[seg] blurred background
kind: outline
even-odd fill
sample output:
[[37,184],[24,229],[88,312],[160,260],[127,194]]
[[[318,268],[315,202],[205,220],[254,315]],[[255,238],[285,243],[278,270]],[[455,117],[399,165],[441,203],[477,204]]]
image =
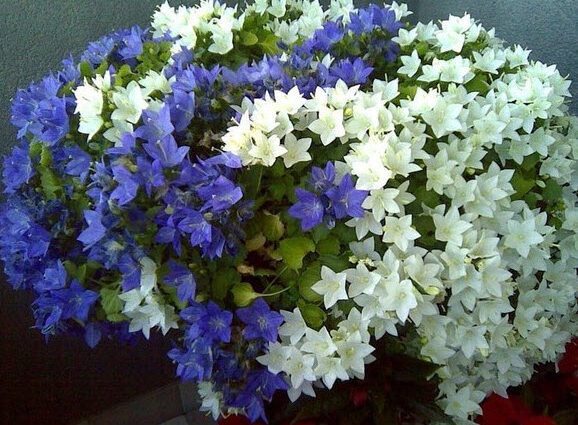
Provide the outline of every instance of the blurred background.
[[[91,350],[82,341],[65,337],[54,338],[47,344],[40,333],[34,329],[30,308],[31,298],[25,293],[12,291],[6,283],[0,281],[0,424],[20,425],[31,424],[57,425],[77,424],[83,420],[85,425],[123,424],[156,425],[195,408],[192,387],[176,385],[173,368],[166,356],[171,342],[153,337],[150,342],[128,347],[106,342]],[[137,24],[145,27],[159,0],[0,0],[0,154],[5,154],[15,142],[15,131],[10,125],[10,100],[18,87],[26,87],[31,81],[39,79],[50,70],[58,69],[60,61],[71,52],[76,57],[83,51],[87,43],[113,30]],[[487,28],[495,27],[497,35],[511,43],[517,43],[533,50],[532,58],[548,63],[556,63],[562,74],[578,79],[578,2],[574,0],[508,0],[415,0],[408,2],[417,19],[425,22],[444,18],[451,14],[460,15],[467,11]],[[578,83],[571,87],[574,98],[571,108],[574,114],[578,112]],[[190,5],[196,2],[171,0],[170,5],[185,4]],[[200,419],[189,416],[188,422],[199,424]],[[183,423],[181,418],[170,423],[176,425]]]

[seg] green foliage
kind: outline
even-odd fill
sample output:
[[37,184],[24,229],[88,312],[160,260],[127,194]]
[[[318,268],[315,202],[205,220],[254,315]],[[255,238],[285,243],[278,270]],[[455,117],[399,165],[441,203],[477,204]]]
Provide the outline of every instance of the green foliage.
[[260,221],[262,225],[262,232],[266,239],[270,241],[276,241],[280,239],[284,235],[285,231],[285,227],[279,216],[280,215],[275,215],[264,212],[260,217]]
[[298,280],[299,292],[300,295],[304,300],[315,303],[320,301],[324,298],[321,295],[311,289],[312,286],[320,280],[321,266],[321,262],[314,262],[307,267],[300,276]]
[[309,303],[299,302],[298,306],[307,325],[312,328],[317,330],[321,328],[327,319],[327,315],[323,309],[318,306],[314,304]]
[[289,268],[297,270],[302,267],[304,257],[309,253],[315,251],[315,245],[313,241],[303,236],[294,237],[285,239],[280,242],[279,247],[277,251],[285,263]]
[[211,285],[211,293],[214,299],[221,301],[225,299],[230,289],[231,288],[240,283],[241,279],[240,275],[235,269],[231,268],[227,268],[225,269],[221,269],[216,272],[213,278]]
[[119,296],[120,291],[120,287],[113,288],[105,288],[100,289],[101,305],[105,313],[108,320],[115,321],[119,321],[119,315],[121,312],[123,307],[123,303]]
[[136,69],[140,75],[144,75],[149,71],[153,71],[160,72],[170,58],[171,56],[171,42],[156,42],[151,41],[143,43],[143,52],[137,58],[139,62]]
[[231,291],[233,295],[235,305],[239,307],[245,307],[249,305],[254,300],[260,296],[253,289],[250,283],[245,282],[241,282],[233,286]]

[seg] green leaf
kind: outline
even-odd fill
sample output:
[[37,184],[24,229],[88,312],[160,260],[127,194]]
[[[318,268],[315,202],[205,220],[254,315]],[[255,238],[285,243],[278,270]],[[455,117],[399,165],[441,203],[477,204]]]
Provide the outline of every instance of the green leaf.
[[254,33],[250,32],[245,32],[245,31],[240,34],[241,42],[243,45],[248,46],[252,46],[258,43],[259,39]]
[[484,95],[488,92],[489,88],[489,84],[487,83],[486,74],[478,74],[466,84],[464,85],[468,92],[476,92],[480,94],[480,95]]
[[555,203],[562,198],[562,187],[553,179],[547,179],[545,182],[545,186],[542,191],[543,199],[551,203]]
[[305,300],[311,302],[320,302],[323,298],[321,295],[311,289],[312,286],[318,282],[321,278],[321,265],[319,262],[315,262],[305,269],[299,278],[298,283],[300,296]]
[[318,242],[316,250],[320,255],[338,255],[340,252],[340,242],[335,236],[331,235],[326,238]]
[[511,180],[512,187],[517,192],[511,196],[513,200],[519,200],[523,198],[525,194],[529,192],[535,185],[535,177],[528,176],[521,172],[515,172]]
[[305,321],[309,327],[316,329],[320,329],[323,325],[327,317],[326,313],[319,307],[313,304],[307,303],[299,305],[299,308]]
[[263,40],[259,42],[259,44],[265,54],[272,55],[276,54],[279,50],[277,45],[278,37],[272,33],[269,33]]
[[280,215],[273,215],[265,212],[262,217],[262,231],[264,236],[270,241],[275,241],[279,240],[283,236],[285,231],[285,227],[279,216]]
[[121,312],[123,307],[123,302],[119,297],[120,287],[115,289],[103,288],[100,291],[101,301],[101,305],[107,316],[107,319],[111,320],[110,316],[117,314]]
[[521,166],[525,171],[529,171],[535,168],[535,165],[540,161],[541,157],[539,153],[535,152],[534,153],[530,155],[525,157]]
[[281,240],[278,250],[278,253],[289,268],[296,270],[302,268],[304,257],[309,253],[315,251],[315,245],[312,240],[302,236]]
[[339,255],[323,254],[325,255],[320,255],[319,260],[321,264],[326,266],[336,272],[340,272],[350,267],[349,256],[346,254]]
[[240,276],[236,269],[228,268],[223,270],[218,270],[214,277],[211,287],[213,297],[217,300],[223,300],[226,296],[229,291],[229,289],[240,282]]
[[51,169],[43,166],[39,166],[38,171],[40,175],[41,187],[43,192],[47,199],[54,199],[58,198],[58,194],[62,192],[62,186],[57,176],[53,173]]
[[92,77],[94,71],[90,63],[85,61],[80,63],[79,68],[80,73],[83,78],[88,78]]

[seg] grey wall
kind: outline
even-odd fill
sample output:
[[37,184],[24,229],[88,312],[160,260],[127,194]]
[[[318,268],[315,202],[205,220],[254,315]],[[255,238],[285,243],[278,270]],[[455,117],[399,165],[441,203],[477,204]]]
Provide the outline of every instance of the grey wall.
[[[92,351],[83,346],[83,342],[62,338],[45,345],[39,333],[30,329],[32,322],[29,306],[30,300],[25,294],[13,292],[0,281],[0,422],[15,425],[30,423],[63,424],[79,417],[88,415],[172,379],[172,368],[165,358],[166,344],[158,341],[147,347],[127,348],[109,344]],[[0,0],[0,155],[13,146],[15,133],[9,123],[10,100],[17,87],[26,87],[30,81],[39,79],[49,70],[58,68],[60,60],[70,52],[77,56],[88,42],[112,30],[135,24],[146,25],[149,17],[160,0]],[[501,37],[534,49],[533,58],[558,64],[563,74],[571,74],[578,80],[578,0],[409,0],[420,20],[439,19],[451,13],[460,14],[467,10],[489,27],[494,26]],[[571,89],[578,99],[578,83]],[[186,0],[179,3],[192,4],[195,0]],[[578,112],[576,101],[573,112]],[[171,5],[180,2],[171,0]]]

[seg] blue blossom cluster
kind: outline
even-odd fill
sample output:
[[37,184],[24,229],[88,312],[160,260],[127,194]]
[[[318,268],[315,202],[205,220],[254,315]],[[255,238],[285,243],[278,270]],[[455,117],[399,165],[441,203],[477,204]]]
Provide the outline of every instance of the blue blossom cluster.
[[237,309],[235,314],[237,321],[232,312],[222,309],[212,301],[205,304],[194,303],[180,313],[186,324],[183,348],[173,348],[168,355],[177,365],[177,375],[183,379],[197,382],[212,381],[213,391],[222,393],[224,406],[244,409],[251,421],[267,420],[264,409],[264,402],[271,400],[275,391],[288,389],[288,385],[282,375],[271,373],[267,368],[256,363],[255,358],[265,352],[266,344],[277,340],[279,327],[283,322],[283,316],[271,310],[265,301],[259,297],[250,307]]
[[336,180],[335,167],[332,162],[327,162],[324,168],[312,167],[309,183],[313,191],[309,191],[301,188],[296,188],[295,193],[298,201],[289,208],[289,214],[300,221],[302,230],[306,231],[324,223],[330,228],[335,225],[335,221],[349,217],[363,217],[364,213],[362,205],[369,192],[362,190],[356,190],[351,174],[345,174],[337,184]]

